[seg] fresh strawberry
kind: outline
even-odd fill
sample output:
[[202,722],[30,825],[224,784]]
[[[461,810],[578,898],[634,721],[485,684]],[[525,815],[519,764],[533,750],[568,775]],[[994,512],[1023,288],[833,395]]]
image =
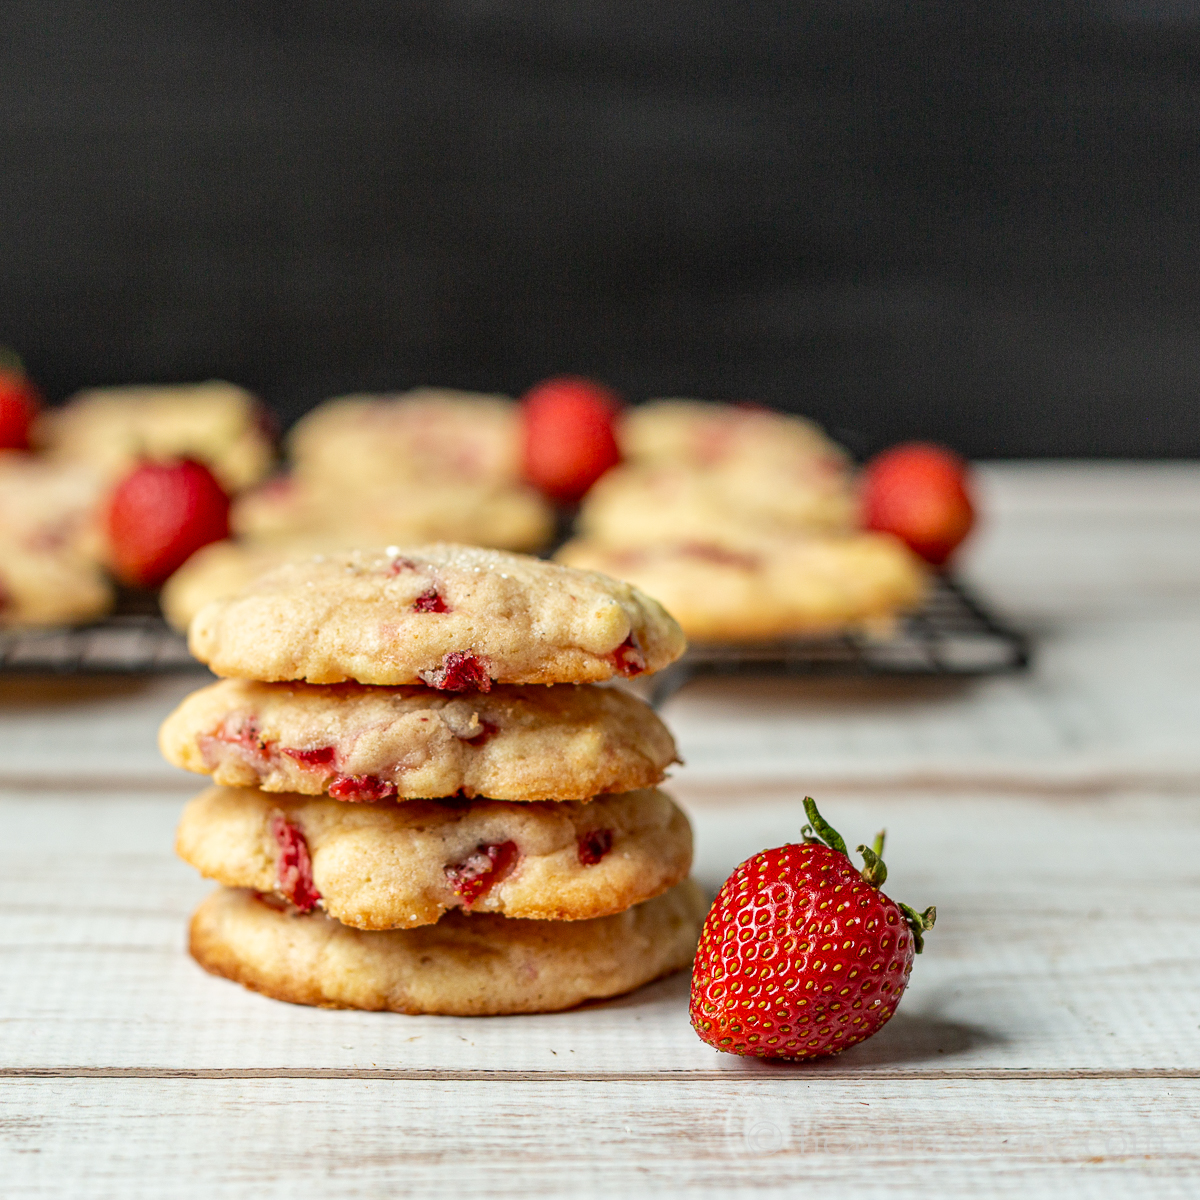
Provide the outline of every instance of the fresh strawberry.
[[8,366],[7,355],[5,361],[0,362],[0,449],[28,449],[30,428],[34,418],[41,404],[41,397],[35,386],[17,365]]
[[810,823],[801,831],[804,842],[762,852],[739,865],[720,890],[704,924],[693,970],[690,1011],[692,1024],[703,1040],[725,1052],[768,1058],[801,1059],[834,1054],[874,1034],[892,1015],[907,983],[914,955],[923,949],[923,932],[932,927],[937,913],[932,906],[921,913],[891,900],[879,890],[887,873],[881,857],[884,833],[878,835],[874,848],[857,847],[866,864],[860,872],[850,861],[844,841],[821,817],[812,798],[804,801]]
[[203,546],[229,536],[229,499],[207,467],[192,460],[142,464],[125,477],[111,495],[106,516],[112,567],[122,581],[136,586],[155,587],[165,581],[190,555]]
[[892,533],[908,544],[917,554],[933,565],[942,566],[970,531],[975,520],[965,461],[953,452],[933,444],[909,443],[887,450],[868,463],[864,471],[863,522],[866,528]]
[[608,388],[587,379],[565,376],[542,381],[526,393],[521,402],[523,441],[523,467],[526,480],[557,502],[572,503],[579,500],[601,475],[621,459],[613,427],[614,418],[619,406],[619,398]]

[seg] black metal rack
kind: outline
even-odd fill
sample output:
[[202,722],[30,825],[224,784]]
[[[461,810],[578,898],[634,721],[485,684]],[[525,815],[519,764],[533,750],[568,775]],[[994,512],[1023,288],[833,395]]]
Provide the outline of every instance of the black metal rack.
[[151,674],[205,669],[188,652],[185,639],[173,631],[156,615],[118,613],[103,621],[84,626],[64,628],[0,630],[0,673],[69,675],[76,674]]
[[855,632],[829,637],[743,644],[692,644],[682,659],[651,679],[649,697],[656,707],[693,679],[717,676],[834,676],[971,677],[1016,672],[1028,668],[1032,653],[1028,638],[993,616],[965,585],[945,575],[937,575],[925,605],[919,611],[900,619],[885,637]]

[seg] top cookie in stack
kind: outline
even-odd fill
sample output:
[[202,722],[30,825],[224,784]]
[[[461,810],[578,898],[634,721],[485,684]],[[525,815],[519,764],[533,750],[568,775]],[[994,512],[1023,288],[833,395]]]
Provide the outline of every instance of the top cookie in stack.
[[192,950],[203,966],[279,998],[328,1005],[461,1014],[544,1011],[627,990],[689,962],[704,906],[690,881],[691,837],[685,816],[655,787],[676,755],[672,737],[647,705],[622,691],[585,685],[661,669],[683,652],[683,634],[661,606],[629,584],[517,555],[450,545],[315,557],[269,574],[234,598],[211,603],[196,616],[189,635],[194,654],[227,679],[189,697],[163,726],[160,742],[168,760],[224,783],[191,802],[179,831],[178,850],[188,861],[229,888],[206,901],[192,922]]
[[546,684],[596,682],[660,670],[679,657],[686,645],[681,630],[663,607],[631,585],[588,571],[576,570],[505,552],[443,544],[414,551],[350,552],[287,565],[265,576],[235,598],[212,602],[197,614],[189,629],[189,649],[218,675],[263,681],[301,680],[312,683],[419,684],[446,691],[489,691],[493,684]]

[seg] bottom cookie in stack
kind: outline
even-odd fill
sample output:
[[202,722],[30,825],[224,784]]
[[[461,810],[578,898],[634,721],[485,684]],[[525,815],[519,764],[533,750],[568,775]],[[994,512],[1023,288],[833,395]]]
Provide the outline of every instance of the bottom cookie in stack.
[[220,889],[204,902],[191,919],[190,952],[204,968],[278,1000],[324,1007],[467,1016],[552,1012],[626,992],[690,965],[707,905],[697,886],[689,879],[660,896],[615,915],[582,921],[543,921],[451,913],[435,924],[405,930],[360,931],[318,912],[301,913],[268,896],[244,889]]
[[687,818],[664,793],[651,789],[598,797],[589,802],[410,801],[349,804],[328,798],[265,793],[252,788],[213,787],[187,805],[176,841],[180,855],[205,875],[227,885],[201,905],[191,925],[191,953],[206,969],[281,1000],[325,1006],[464,1015],[552,1011],[625,992],[688,965],[707,906],[698,888],[687,878],[693,845]]

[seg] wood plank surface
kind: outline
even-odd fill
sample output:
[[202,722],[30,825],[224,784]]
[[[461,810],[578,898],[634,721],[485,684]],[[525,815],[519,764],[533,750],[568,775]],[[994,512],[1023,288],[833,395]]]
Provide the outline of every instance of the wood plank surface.
[[302,1196],[727,1196],[751,1193],[766,1196],[927,1198],[931,1196],[1194,1196],[1199,1159],[1200,1083],[1193,1080],[1053,1081],[876,1081],[812,1078],[580,1083],[555,1079],[464,1084],[449,1081],[150,1079],[21,1080],[0,1082],[0,1159],[7,1198],[56,1195],[68,1179],[72,1198],[215,1196],[256,1200]]

